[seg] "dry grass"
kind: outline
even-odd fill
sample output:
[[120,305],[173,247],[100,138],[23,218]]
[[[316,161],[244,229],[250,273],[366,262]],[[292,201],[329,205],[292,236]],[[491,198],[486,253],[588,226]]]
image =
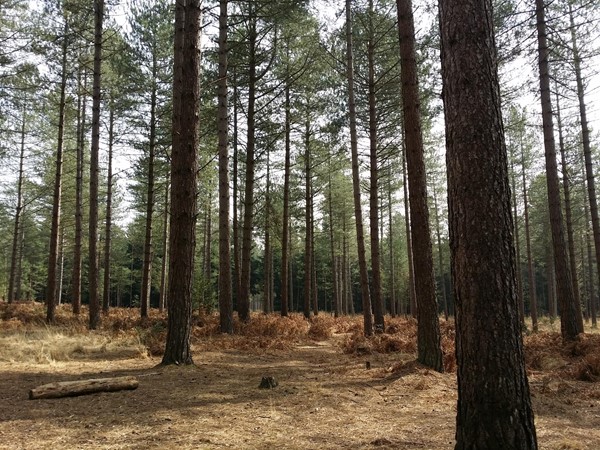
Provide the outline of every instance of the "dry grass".
[[[456,398],[454,343],[454,322],[439,322],[446,374],[436,373],[416,363],[416,322],[411,318],[386,318],[386,332],[366,339],[362,334],[362,316],[334,318],[324,313],[307,321],[300,313],[284,318],[274,315],[253,314],[249,323],[234,322],[235,335],[220,334],[217,314],[193,317],[192,338],[195,366],[187,368],[155,367],[163,350],[167,324],[165,316],[151,310],[150,317],[141,321],[137,310],[112,309],[99,330],[87,331],[87,310],[75,318],[66,305],[57,309],[57,325],[45,326],[43,305],[33,303],[10,305],[0,304],[0,391],[7,392],[0,407],[0,435],[7,448],[32,449],[173,448],[308,449],[377,448],[450,450],[453,446]],[[525,336],[526,362],[531,386],[540,448],[569,450],[594,449],[600,440],[600,387],[600,334],[584,334],[575,342],[564,345],[554,322],[548,322],[541,333]],[[28,389],[47,382],[98,376],[133,374],[140,378],[139,390],[114,394],[98,394],[71,399],[28,402],[23,399]],[[280,384],[276,389],[258,390],[262,376],[274,376]]]

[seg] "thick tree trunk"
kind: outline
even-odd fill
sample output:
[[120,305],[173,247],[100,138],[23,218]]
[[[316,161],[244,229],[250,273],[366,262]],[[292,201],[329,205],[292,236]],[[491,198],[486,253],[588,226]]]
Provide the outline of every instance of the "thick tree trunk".
[[199,85],[200,72],[199,57],[200,20],[201,12],[200,0],[181,0],[176,3],[174,76],[173,95],[173,125],[172,138],[173,142],[171,164],[172,190],[170,229],[177,231],[170,234],[169,274],[168,323],[165,352],[161,364],[192,364],[191,346],[192,288],[195,246],[195,230],[197,207],[197,152],[199,141],[199,129],[198,112],[200,100]]
[[228,0],[220,0],[219,27],[219,72],[218,95],[218,138],[219,162],[219,295],[220,330],[224,333],[233,334],[233,315],[230,242],[230,219],[229,167],[228,122],[228,85],[227,81],[228,63],[228,19]]
[[89,232],[89,260],[88,277],[89,299],[89,329],[96,329],[100,324],[100,305],[98,284],[99,280],[98,257],[98,216],[99,182],[99,161],[100,127],[101,77],[102,43],[103,30],[104,0],[94,0],[95,11],[94,62],[92,119],[92,134],[90,168],[90,183]]
[[48,270],[46,294],[46,300],[47,310],[46,319],[47,323],[54,323],[57,291],[57,276],[59,233],[61,217],[62,189],[63,146],[64,136],[66,92],[67,72],[67,41],[68,25],[65,17],[64,33],[62,51],[61,76],[58,127],[57,147],[55,169],[55,174],[53,194],[53,202],[50,237],[50,248],[48,260]]
[[107,192],[106,215],[105,231],[104,262],[103,298],[102,307],[103,313],[108,313],[110,306],[110,291],[111,269],[110,265],[111,255],[111,240],[112,218],[112,191],[113,175],[112,164],[113,154],[114,132],[114,106],[111,103],[109,117],[109,134],[108,157]]
[[456,449],[537,449],[537,443],[528,383],[526,375],[516,292],[515,257],[507,158],[501,114],[501,104],[497,71],[497,58],[494,39],[491,0],[440,0],[443,94],[446,128],[450,241],[456,317],[456,343],[458,386]]
[[412,238],[415,292],[419,302],[417,310],[418,326],[418,361],[436,371],[443,371],[443,357],[441,349],[437,299],[436,295],[431,236],[427,200],[427,188],[421,125],[419,91],[418,86],[414,23],[411,0],[397,0],[400,48],[402,92],[410,202],[411,234]]
[[373,322],[371,310],[371,303],[367,268],[363,221],[361,199],[360,178],[358,154],[358,146],[356,120],[356,106],[354,88],[353,45],[352,38],[352,25],[351,0],[346,0],[346,29],[347,63],[348,101],[350,127],[353,191],[356,232],[361,291],[364,321],[364,333],[367,337],[373,334]]
[[537,33],[538,37],[539,71],[545,152],[547,185],[554,258],[556,270],[558,295],[561,303],[561,332],[564,340],[574,340],[583,330],[583,322],[580,311],[574,297],[572,275],[568,263],[567,250],[565,244],[558,172],[553,127],[552,107],[550,95],[549,54],[547,42],[544,4],[544,0],[536,0]]

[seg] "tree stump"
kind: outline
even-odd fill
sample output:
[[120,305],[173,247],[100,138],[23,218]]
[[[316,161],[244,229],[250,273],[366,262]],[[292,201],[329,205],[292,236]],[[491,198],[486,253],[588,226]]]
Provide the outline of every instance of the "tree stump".
[[67,397],[83,395],[99,392],[113,392],[123,390],[133,390],[137,388],[139,384],[138,380],[130,375],[125,377],[107,378],[60,382],[55,382],[40,386],[29,391],[29,400]]
[[266,376],[268,377],[263,377],[259,386],[260,389],[272,389],[278,386],[278,382],[275,378],[271,376]]

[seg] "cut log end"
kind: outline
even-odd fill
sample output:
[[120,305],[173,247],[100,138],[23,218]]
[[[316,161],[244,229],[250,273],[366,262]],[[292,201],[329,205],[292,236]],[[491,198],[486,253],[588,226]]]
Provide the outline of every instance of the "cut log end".
[[114,392],[124,390],[133,390],[137,388],[139,384],[138,380],[134,377],[130,376],[122,377],[94,379],[60,382],[51,383],[34,388],[29,391],[29,400],[69,397],[89,394],[99,392]]

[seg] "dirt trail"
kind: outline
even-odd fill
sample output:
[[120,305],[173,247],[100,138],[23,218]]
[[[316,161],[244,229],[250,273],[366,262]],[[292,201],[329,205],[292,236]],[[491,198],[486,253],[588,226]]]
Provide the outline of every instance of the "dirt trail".
[[[302,344],[287,352],[249,353],[238,350],[195,352],[196,367],[156,367],[159,359],[84,359],[48,365],[0,363],[0,448],[7,449],[306,449],[453,449],[456,394],[455,374],[440,374],[423,369],[411,361],[412,356],[399,354],[352,356],[343,354],[338,347],[339,336],[326,342]],[[600,449],[600,401],[596,384],[575,382],[551,385],[533,376],[534,403],[541,449]],[[28,389],[47,382],[134,374],[141,381],[138,390],[50,400],[27,400]],[[258,389],[262,376],[274,376],[280,384],[274,389]]]

